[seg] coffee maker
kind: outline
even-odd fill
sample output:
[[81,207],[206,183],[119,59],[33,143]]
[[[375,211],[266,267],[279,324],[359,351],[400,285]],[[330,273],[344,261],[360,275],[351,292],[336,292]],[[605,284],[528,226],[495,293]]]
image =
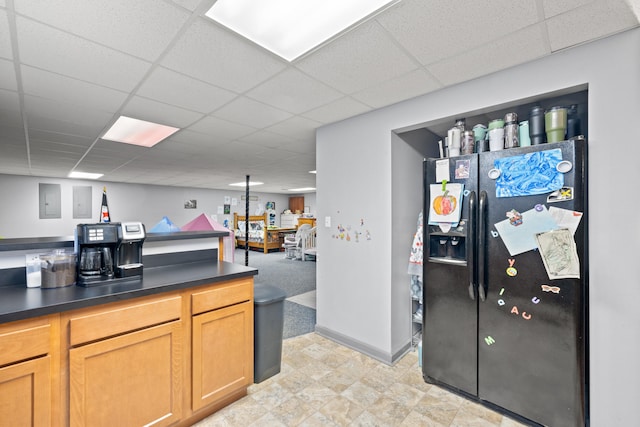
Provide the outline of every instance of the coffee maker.
[[146,236],[144,224],[140,222],[123,222],[118,229],[118,244],[116,250],[116,277],[122,277],[139,276],[143,274],[142,251],[142,247]]
[[115,278],[115,266],[114,261],[117,247],[119,242],[118,231],[120,227],[120,223],[98,223],[96,224],[78,224],[76,231],[76,251],[78,255],[77,280],[78,285],[87,287],[104,283]]

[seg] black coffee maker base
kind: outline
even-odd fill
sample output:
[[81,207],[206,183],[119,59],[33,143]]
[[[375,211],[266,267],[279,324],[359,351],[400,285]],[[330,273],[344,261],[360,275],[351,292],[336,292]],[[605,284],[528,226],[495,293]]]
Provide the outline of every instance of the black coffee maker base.
[[136,282],[140,280],[140,276],[136,277],[119,277],[107,278],[103,276],[97,277],[90,277],[82,278],[84,277],[79,277],[76,284],[77,286],[88,287],[117,284],[127,282]]

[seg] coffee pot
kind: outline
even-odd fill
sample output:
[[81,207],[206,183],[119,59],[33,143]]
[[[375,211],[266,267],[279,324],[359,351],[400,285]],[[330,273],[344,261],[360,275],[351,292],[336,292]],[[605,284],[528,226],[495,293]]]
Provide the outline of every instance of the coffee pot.
[[78,255],[77,280],[77,284],[81,286],[90,286],[96,284],[100,284],[106,281],[114,279],[115,275],[114,255],[118,244],[118,233],[119,223],[100,223],[96,224],[78,224],[76,232],[76,242]]
[[80,274],[91,276],[98,275],[113,275],[113,261],[111,251],[108,247],[84,247],[81,252],[79,266]]

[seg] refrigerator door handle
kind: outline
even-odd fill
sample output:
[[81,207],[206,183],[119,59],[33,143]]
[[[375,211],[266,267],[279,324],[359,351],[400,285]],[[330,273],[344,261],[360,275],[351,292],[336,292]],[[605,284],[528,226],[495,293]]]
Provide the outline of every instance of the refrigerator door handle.
[[481,301],[486,301],[486,288],[485,275],[486,255],[487,246],[486,235],[486,221],[487,199],[487,195],[486,191],[481,191],[479,199],[479,219],[478,223],[479,227],[478,234],[479,239],[478,246],[478,254],[477,258],[478,266],[478,291]]
[[476,300],[477,284],[476,280],[477,276],[477,245],[475,240],[476,238],[477,210],[476,191],[471,191],[469,198],[469,221],[467,233],[468,257],[467,263],[468,273],[468,280],[469,284],[468,291],[470,299]]

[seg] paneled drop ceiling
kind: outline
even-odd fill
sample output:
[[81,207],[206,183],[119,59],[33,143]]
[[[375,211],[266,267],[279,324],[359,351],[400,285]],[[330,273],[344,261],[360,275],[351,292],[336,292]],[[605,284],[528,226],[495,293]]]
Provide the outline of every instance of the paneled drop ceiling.
[[[494,0],[490,2],[438,0],[404,0],[336,39],[290,64],[203,16],[215,0],[0,0],[0,174],[64,177],[72,170],[103,173],[103,181],[221,189],[250,175],[252,179],[266,183],[254,191],[284,193],[291,188],[315,186],[315,132],[318,127],[522,63],[577,45],[639,26],[640,0]],[[150,149],[100,139],[120,114],[182,128],[177,133]]]

